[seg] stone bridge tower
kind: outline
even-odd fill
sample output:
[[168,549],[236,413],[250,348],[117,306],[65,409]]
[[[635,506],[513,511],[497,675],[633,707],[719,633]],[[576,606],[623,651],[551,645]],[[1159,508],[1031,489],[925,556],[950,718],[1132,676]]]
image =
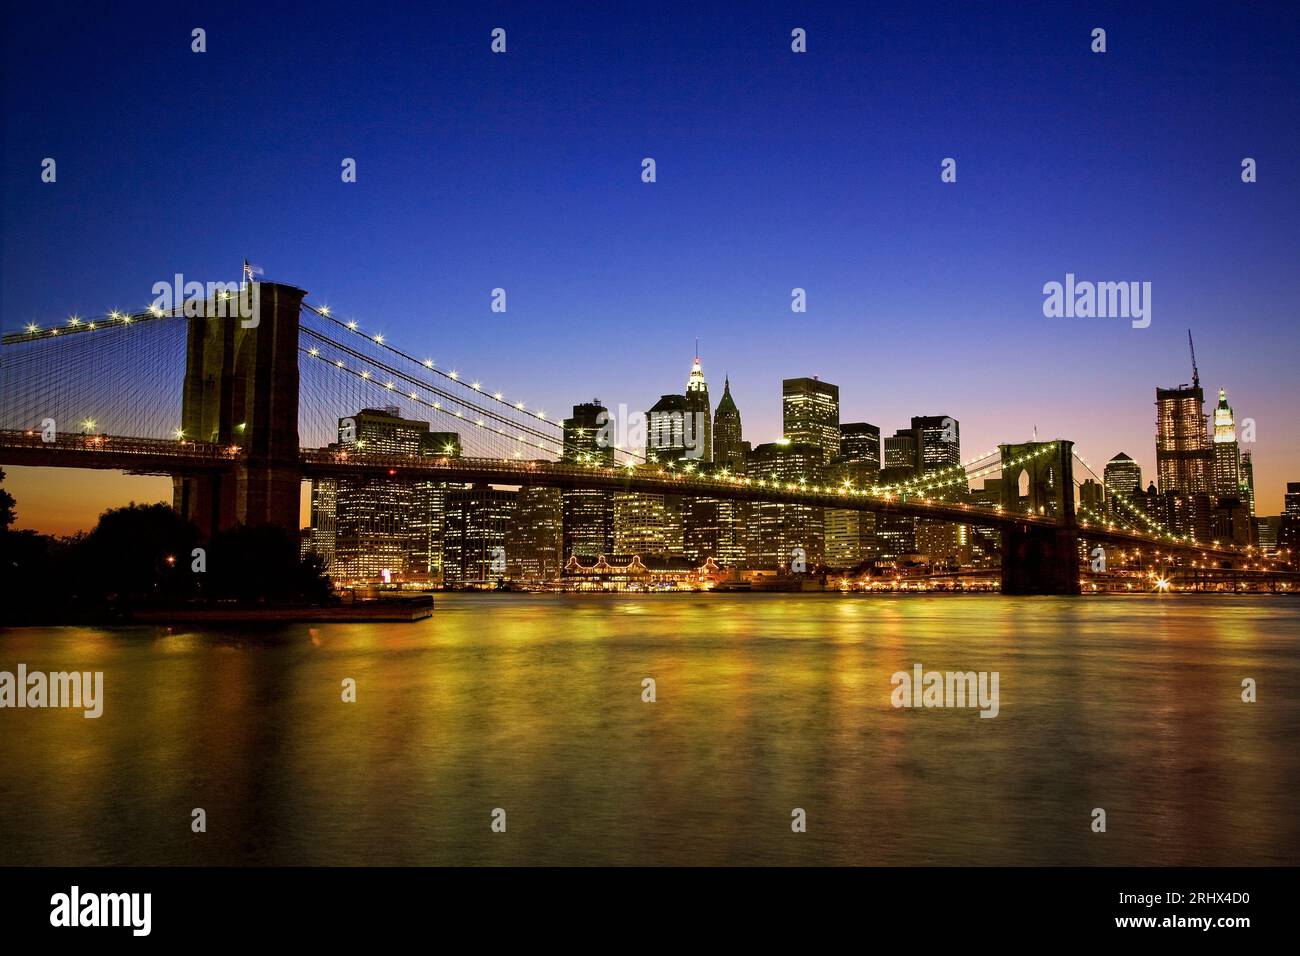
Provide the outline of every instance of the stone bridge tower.
[[209,300],[205,316],[189,318],[182,404],[182,430],[187,439],[241,447],[242,455],[229,469],[213,474],[174,477],[174,504],[179,513],[195,523],[205,535],[239,525],[274,525],[294,532],[298,529],[301,473],[299,461],[299,314],[305,291],[279,283],[251,282],[251,316],[236,315],[233,296],[223,317],[209,317],[218,311]]
[[1037,442],[1000,446],[1002,466],[1002,508],[1007,515],[1030,514],[1056,518],[1057,524],[1051,528],[1025,522],[1004,526],[1002,532],[1002,592],[1009,594],[1080,594],[1079,541],[1075,518],[1072,441],[1059,440],[1051,443]]

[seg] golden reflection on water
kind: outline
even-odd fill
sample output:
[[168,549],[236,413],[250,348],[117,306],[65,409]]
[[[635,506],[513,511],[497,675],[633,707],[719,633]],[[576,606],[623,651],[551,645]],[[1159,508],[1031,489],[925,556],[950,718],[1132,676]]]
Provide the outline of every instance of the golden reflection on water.
[[[447,595],[426,622],[213,629],[35,629],[0,631],[0,670],[104,670],[106,711],[97,721],[73,711],[0,710],[0,863],[613,864],[1295,864],[1298,854],[1296,730],[1300,729],[1299,607],[1293,599],[1212,597],[1036,598],[829,595],[591,596]],[[919,662],[928,670],[999,671],[1000,714],[983,720],[976,710],[892,708],[890,676]],[[1242,678],[1257,679],[1260,703],[1241,703]],[[1107,833],[1089,830],[1094,806],[1107,809]],[[808,833],[790,832],[794,807],[807,810]],[[194,807],[207,811],[208,833],[190,832]],[[507,810],[507,833],[490,832],[491,811]],[[357,703],[340,701],[345,677],[357,682]],[[640,700],[645,676],[656,680],[657,702]]]

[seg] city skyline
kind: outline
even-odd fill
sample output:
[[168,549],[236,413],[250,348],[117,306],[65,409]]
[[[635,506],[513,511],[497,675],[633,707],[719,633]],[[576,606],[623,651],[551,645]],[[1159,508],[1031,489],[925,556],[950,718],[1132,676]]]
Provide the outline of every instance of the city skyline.
[[[104,510],[132,501],[171,500],[171,479],[159,476],[145,476],[48,468],[30,468],[10,466],[7,472],[7,487],[20,493],[17,528],[27,528],[49,534],[66,534],[89,530]],[[1148,455],[1119,449],[1103,458],[1088,457],[1099,478],[1117,455],[1128,455],[1144,477],[1144,481],[1155,480],[1159,485],[1156,446],[1160,439],[1155,435],[1148,446]],[[61,502],[65,510],[54,509],[43,513],[54,515],[49,524],[42,526],[24,520],[24,499],[36,502],[38,511],[43,504],[66,495],[65,484],[100,491],[102,497],[92,493]],[[704,401],[708,402],[707,383],[708,373],[703,370],[701,354],[696,354],[691,360],[691,367],[683,394],[663,393],[654,408],[660,408],[664,401],[691,395],[692,383],[698,382],[703,389]],[[752,447],[791,439],[790,432],[799,432],[802,426],[786,421],[774,436],[757,440],[747,427],[740,436]],[[304,481],[300,506],[303,527],[311,524],[312,496],[308,484]],[[1277,500],[1276,512],[1263,509],[1254,512],[1261,517],[1284,513],[1283,497],[1288,483],[1284,479],[1271,496]],[[1203,437],[1205,453],[1210,456],[1213,443],[1213,412],[1206,411]],[[911,415],[911,429],[900,427],[898,435],[913,435],[919,421],[929,418],[933,426],[944,420],[944,416],[923,416]],[[849,424],[850,417],[839,404],[839,385],[827,382],[824,387],[834,390],[840,423]],[[792,383],[818,384],[818,376],[782,379],[782,393],[792,387]],[[879,449],[881,463],[888,468],[885,440],[890,428],[877,426],[881,433]],[[746,404],[731,397],[731,374],[724,375],[727,393],[734,405],[744,410]],[[1267,500],[1270,492],[1255,485],[1253,489],[1256,502]],[[654,425],[649,430],[646,443],[636,449],[643,452],[653,445]],[[785,408],[781,415],[789,415],[789,393],[778,399]],[[962,429],[967,428],[961,413],[952,416]],[[710,403],[707,417],[712,430],[712,414],[717,408]],[[590,423],[594,441],[597,422],[594,417]],[[589,401],[575,403],[575,409],[581,405],[597,408]],[[1213,458],[1206,461],[1206,469],[1214,469]],[[1156,387],[1157,394],[1174,390]],[[651,423],[656,413],[652,408],[648,413]],[[712,455],[712,444],[710,440],[706,454]],[[977,446],[972,444],[965,449],[968,454]],[[753,421],[752,413],[746,413],[746,421]],[[1253,446],[1241,450],[1248,453],[1255,451]],[[372,406],[379,407],[384,403],[376,401]],[[434,427],[432,434],[443,435]],[[994,444],[1004,443],[1010,439],[1003,439]]]
[[[1227,386],[1238,416],[1259,423],[1253,463],[1259,515],[1277,514],[1300,460],[1300,425],[1290,413],[1299,335],[1293,320],[1297,185],[1284,166],[1300,145],[1292,116],[1298,69],[1286,48],[1287,14],[1262,9],[1237,26],[1251,41],[1224,46],[1216,15],[1187,14],[1185,31],[1171,38],[1157,12],[1106,11],[1112,47],[1104,56],[1076,56],[1088,27],[1056,11],[948,11],[956,32],[936,39],[912,12],[799,14],[813,53],[790,60],[788,11],[762,5],[740,14],[697,12],[673,29],[615,13],[591,36],[574,14],[501,13],[513,42],[504,58],[487,53],[488,19],[466,12],[374,15],[333,55],[348,69],[290,78],[268,99],[257,84],[285,25],[273,19],[251,31],[232,14],[211,17],[209,60],[188,51],[189,24],[169,14],[78,12],[78,30],[58,29],[67,12],[48,10],[17,26],[8,69],[23,71],[70,57],[103,59],[96,81],[123,115],[150,115],[170,102],[201,103],[268,147],[254,168],[237,150],[199,150],[187,136],[155,136],[140,150],[137,133],[88,108],[73,72],[55,69],[23,108],[5,112],[6,230],[0,314],[5,329],[143,305],[156,281],[175,273],[232,280],[245,254],[275,279],[306,282],[315,301],[546,408],[566,408],[593,395],[640,409],[676,382],[695,337],[715,380],[726,375],[756,445],[781,435],[780,379],[816,375],[842,387],[844,419],[874,422],[888,435],[914,417],[948,410],[962,421],[964,446],[979,450],[1014,436],[1069,435],[1096,469],[1122,450],[1154,475],[1152,389],[1189,382],[1185,329],[1197,335],[1207,391]],[[86,527],[107,503],[163,498],[143,479],[9,471],[22,526],[63,533]],[[1065,275],[1152,282],[1154,321],[1145,330],[1109,319],[1045,319],[1041,288]],[[231,227],[160,244],[139,226],[219,210]],[[142,43],[153,47],[176,86],[161,95],[149,77],[99,51]],[[435,38],[427,61],[383,58],[396,29]],[[308,51],[338,40],[325,27],[307,23],[293,33]],[[1161,101],[1157,124],[1149,101],[1129,111],[1123,91],[1138,88]],[[57,184],[40,182],[39,159],[62,156]],[[959,89],[929,76],[939,50]],[[1186,75],[1179,64],[1209,59],[1224,69]],[[1241,182],[1242,156],[1259,160],[1259,181]],[[339,182],[339,160],[357,159],[357,182]],[[940,182],[940,160],[957,158],[957,182]],[[808,312],[790,312],[791,288],[806,289]],[[490,312],[492,289],[508,290],[508,312]],[[657,182],[640,181],[643,157],[657,159]],[[383,60],[382,79],[361,67]],[[880,88],[909,91],[894,103]]]

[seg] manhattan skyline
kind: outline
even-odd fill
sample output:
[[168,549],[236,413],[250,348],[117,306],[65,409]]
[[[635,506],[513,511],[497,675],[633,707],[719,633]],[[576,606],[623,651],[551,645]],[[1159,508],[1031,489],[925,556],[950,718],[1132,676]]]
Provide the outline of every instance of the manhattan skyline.
[[[1191,381],[1185,331],[1193,329],[1206,393],[1225,387],[1239,418],[1256,420],[1255,477],[1259,515],[1277,514],[1300,461],[1300,428],[1293,411],[1299,188],[1286,163],[1297,151],[1297,68],[1285,46],[1295,13],[1258,9],[1225,32],[1224,14],[1198,5],[1178,8],[1181,30],[1168,30],[1169,12],[944,11],[941,30],[921,28],[934,11],[806,12],[765,5],[739,13],[641,19],[613,12],[594,26],[575,14],[498,11],[367,15],[343,36],[330,16],[308,23],[207,15],[208,53],[191,53],[187,15],[139,7],[118,16],[53,7],[14,27],[4,70],[13,78],[49,63],[48,81],[5,111],[5,229],[0,310],[4,330],[146,304],[153,283],[174,273],[235,280],[242,256],[391,339],[555,413],[593,398],[638,409],[679,388],[696,336],[711,385],[727,377],[754,444],[780,437],[780,380],[814,374],[841,387],[843,421],[870,421],[890,433],[915,415],[954,414],[972,453],[1015,438],[1068,436],[1097,470],[1121,450],[1154,475],[1154,389]],[[8,485],[18,500],[18,526],[59,533],[90,527],[106,505],[169,497],[166,480],[9,469]],[[1083,279],[1152,282],[1152,325],[1138,330],[1122,319],[1045,319],[1041,287],[1070,273]],[[154,47],[167,89],[108,51]],[[273,50],[290,35],[319,70],[275,66]],[[509,53],[493,57],[487,35],[497,25],[509,30]],[[211,126],[230,129],[228,150],[202,146]],[[808,30],[808,54],[790,54],[790,27]],[[1108,29],[1108,52],[1087,52],[1093,25]],[[60,63],[95,59],[95,85]],[[59,159],[58,182],[40,182],[41,158]],[[357,182],[339,182],[341,158],[357,159]],[[508,312],[490,312],[492,288],[509,291]],[[1240,160],[1257,159],[1258,182],[1241,182]],[[940,160],[957,159],[957,182],[940,182]],[[807,290],[808,312],[790,312],[790,291]],[[656,158],[657,182],[641,182],[641,160]],[[218,216],[222,229],[186,228]]]

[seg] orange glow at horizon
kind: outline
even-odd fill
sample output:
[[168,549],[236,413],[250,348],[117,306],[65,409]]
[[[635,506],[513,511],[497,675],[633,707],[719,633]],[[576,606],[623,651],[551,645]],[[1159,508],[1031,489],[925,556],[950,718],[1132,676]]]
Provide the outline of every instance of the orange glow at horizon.
[[[2,466],[5,477],[2,487],[14,497],[16,516],[13,530],[31,530],[50,535],[63,536],[93,529],[103,511],[131,504],[172,503],[172,482],[169,477],[150,475],[134,475],[119,471],[17,466]],[[310,510],[309,496],[304,485],[300,514],[302,526],[309,522]]]

